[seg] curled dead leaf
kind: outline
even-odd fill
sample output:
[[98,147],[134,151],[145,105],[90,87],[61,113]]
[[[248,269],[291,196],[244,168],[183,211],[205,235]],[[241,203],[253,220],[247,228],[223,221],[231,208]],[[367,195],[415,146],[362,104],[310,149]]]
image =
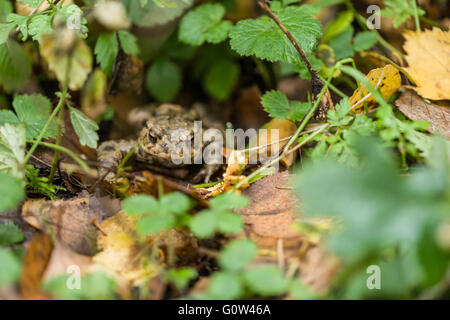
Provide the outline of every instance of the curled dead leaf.
[[[384,98],[387,99],[399,89],[401,85],[401,77],[399,71],[395,67],[388,63],[384,68],[380,68],[374,69],[369,72],[366,77],[373,86],[378,89]],[[350,99],[350,103],[353,111],[360,113],[364,111],[364,104],[367,104],[368,108],[370,109],[374,107],[378,104],[375,98],[372,96],[364,85],[360,86],[353,94]]]

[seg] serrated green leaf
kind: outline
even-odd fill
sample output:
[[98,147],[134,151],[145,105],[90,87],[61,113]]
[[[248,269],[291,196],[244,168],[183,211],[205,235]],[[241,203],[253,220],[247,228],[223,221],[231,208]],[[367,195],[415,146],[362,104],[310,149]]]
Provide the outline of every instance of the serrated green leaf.
[[235,240],[229,243],[222,251],[218,259],[218,263],[223,269],[231,271],[237,271],[242,269],[255,258],[258,252],[258,247],[253,241],[245,239],[240,240]]
[[199,6],[185,15],[180,24],[179,31],[179,40],[188,44],[199,46],[205,42],[218,43],[225,40],[233,24],[229,21],[221,21],[225,13],[225,8],[220,4],[215,3],[215,4],[208,3]]
[[288,119],[294,121],[299,121],[306,115],[310,108],[310,103],[301,103],[294,101],[289,101],[285,94],[279,91],[273,90],[268,92],[262,97],[261,102],[264,108],[269,114],[272,117],[276,119],[284,120]]
[[149,92],[160,102],[168,102],[172,100],[178,93],[181,87],[182,76],[181,72],[179,68],[176,64],[169,60],[164,58],[160,58],[154,62],[148,72],[146,81],[146,85]]
[[41,37],[45,34],[49,34],[53,32],[52,23],[52,17],[47,15],[38,15],[33,17],[32,17],[29,24],[28,29],[29,34],[31,35],[33,40],[41,41]]
[[[17,116],[17,121],[13,122],[9,122],[8,119],[3,119],[0,114],[0,126],[4,123],[22,124],[26,130],[27,139],[31,140],[39,136],[45,125],[49,117],[52,106],[50,101],[45,97],[39,94],[33,95],[19,95],[14,98],[13,102],[13,106]],[[56,137],[57,131],[57,126],[55,122],[52,122],[44,134],[43,138],[52,138]]]
[[11,221],[4,221],[6,222],[0,224],[0,245],[3,246],[9,246],[9,245],[21,242],[24,240],[24,235],[21,229],[15,224]]
[[118,33],[121,46],[125,53],[136,56],[139,55],[140,50],[138,45],[136,36],[134,36],[131,32],[123,30],[119,30]]
[[23,89],[31,74],[31,60],[20,45],[15,40],[9,40],[0,46],[0,85],[2,85],[5,91],[10,92],[14,90],[19,90]]
[[205,75],[203,79],[203,86],[206,92],[211,96],[216,99],[220,101],[227,99],[236,83],[239,77],[240,68],[238,64],[230,60],[226,59],[221,59],[214,62],[212,66],[207,70]]
[[81,112],[73,107],[69,107],[70,115],[71,122],[79,138],[81,145],[85,145],[92,148],[96,148],[99,137],[96,131],[99,129],[97,123],[88,118]]
[[175,226],[175,218],[173,215],[160,213],[161,214],[153,214],[145,217],[138,221],[137,226],[137,231],[144,235],[150,235],[159,233],[170,229]]
[[97,40],[96,45],[94,51],[98,61],[100,65],[107,75],[111,75],[114,63],[116,59],[119,49],[119,44],[117,38],[117,34],[114,32],[110,33],[101,33]]
[[[254,55],[259,58],[271,61],[284,61],[290,63],[300,63],[301,59],[295,48],[286,36],[275,23],[268,17],[265,16],[258,19],[251,19],[240,21],[232,29],[230,33],[230,43],[232,48],[240,54],[247,56]],[[289,7],[274,12],[279,19],[290,32],[303,50],[307,54],[311,53],[316,44],[316,40],[321,34],[321,24],[311,15],[311,10],[303,6]]]
[[2,196],[0,199],[0,214],[5,212],[9,210],[15,209],[19,204],[25,197],[25,192],[22,183],[22,181],[10,175],[0,172],[0,193]]
[[[12,26],[13,27],[18,26],[23,36],[23,41],[27,40],[28,34],[28,21],[29,17],[20,15],[18,14],[12,13],[8,15],[7,20]],[[0,45],[2,42],[0,38],[0,40]]]

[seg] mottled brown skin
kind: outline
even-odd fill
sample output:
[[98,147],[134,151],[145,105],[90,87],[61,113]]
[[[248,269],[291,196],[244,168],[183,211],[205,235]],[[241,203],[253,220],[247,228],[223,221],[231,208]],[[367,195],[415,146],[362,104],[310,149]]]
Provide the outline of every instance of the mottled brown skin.
[[[150,115],[144,127],[140,132],[138,140],[114,140],[103,142],[98,149],[97,156],[101,164],[106,167],[117,168],[122,160],[132,149],[136,147],[136,159],[141,162],[166,168],[185,168],[191,164],[177,164],[172,161],[172,155],[181,143],[191,140],[191,150],[190,159],[193,164],[194,150],[194,135],[197,133],[201,134],[200,129],[194,126],[194,122],[200,119],[198,113],[194,110],[187,111],[179,106],[166,104],[159,107]],[[194,181],[198,181],[202,180],[208,182],[210,178],[220,167],[220,165],[205,165],[203,169],[195,176]],[[173,131],[182,129],[190,134],[188,135],[172,136]],[[111,172],[104,177],[106,181],[113,183],[115,178],[114,172]],[[101,176],[106,175],[106,168],[99,171]],[[206,144],[212,143],[209,141],[203,141],[202,149]],[[211,122],[203,122],[204,125]]]

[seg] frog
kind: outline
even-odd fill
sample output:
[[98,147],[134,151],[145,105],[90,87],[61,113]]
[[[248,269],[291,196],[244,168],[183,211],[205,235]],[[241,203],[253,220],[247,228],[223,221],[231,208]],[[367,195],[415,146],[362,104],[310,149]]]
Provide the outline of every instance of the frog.
[[[201,149],[210,144],[220,142],[204,138],[205,129],[213,128],[223,132],[223,126],[219,122],[207,119],[204,107],[197,105],[189,110],[179,105],[164,104],[150,111],[136,139],[123,139],[106,141],[100,144],[97,153],[97,158],[100,164],[99,177],[110,183],[114,184],[116,176],[113,169],[118,167],[126,155],[133,151],[135,160],[153,167],[161,167],[165,172],[177,178],[185,178],[187,170],[178,170],[185,169],[194,164],[194,146],[197,147],[194,142],[195,135],[201,134]],[[221,163],[203,164],[201,169],[191,181],[209,183],[211,178],[221,167]],[[187,142],[190,149],[184,149],[190,153],[186,156],[188,161],[174,161],[173,156],[180,153],[179,147]],[[196,121],[202,121],[202,127],[196,126]]]

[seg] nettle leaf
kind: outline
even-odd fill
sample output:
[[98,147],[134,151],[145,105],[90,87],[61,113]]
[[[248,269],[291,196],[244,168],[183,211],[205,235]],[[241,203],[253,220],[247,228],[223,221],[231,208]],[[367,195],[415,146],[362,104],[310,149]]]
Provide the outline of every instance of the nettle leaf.
[[288,119],[292,121],[300,121],[307,113],[310,108],[310,103],[302,103],[295,101],[289,101],[285,94],[279,91],[273,90],[268,92],[262,97],[261,101],[264,108],[269,114],[272,118],[283,120]]
[[[39,94],[34,95],[20,95],[15,97],[13,101],[13,107],[16,113],[16,114],[9,110],[0,110],[0,125],[7,123],[15,125],[21,124],[26,130],[27,139],[33,139],[39,136],[49,117],[52,106],[50,101],[45,97]],[[48,138],[56,137],[57,129],[56,123],[52,122],[43,137]]]
[[2,85],[5,91],[10,92],[14,90],[19,90],[23,89],[31,74],[31,60],[20,45],[15,40],[9,40],[0,46],[0,85]]
[[203,79],[203,87],[206,92],[211,96],[216,99],[221,101],[226,99],[230,94],[239,77],[240,69],[239,65],[231,60],[225,59],[221,59],[214,62],[212,66],[207,70]]
[[114,31],[110,33],[102,33],[98,38],[94,51],[98,61],[100,65],[107,75],[111,75],[114,63],[118,53],[119,49],[119,43],[117,39],[117,35]]
[[220,4],[205,4],[199,6],[190,12],[182,19],[179,30],[179,40],[188,44],[199,46],[205,42],[218,43],[226,39],[233,24],[229,21],[222,21],[222,19],[225,14],[225,8]]
[[124,52],[128,54],[136,56],[140,54],[140,49],[137,43],[137,38],[131,33],[129,31],[121,30],[122,31],[118,31],[118,34],[121,46]]
[[146,86],[151,95],[155,97],[159,102],[168,102],[172,100],[178,93],[181,87],[182,79],[182,74],[180,69],[177,64],[168,59],[160,58],[153,63],[147,74],[146,82]]
[[97,123],[90,119],[80,111],[72,107],[69,107],[70,115],[71,122],[74,128],[74,129],[78,136],[81,144],[95,149],[96,148],[99,137],[96,131],[99,129]]
[[354,40],[353,47],[356,51],[362,51],[370,49],[370,48],[376,44],[378,40],[377,35],[373,32],[367,31],[365,32],[361,32],[357,34]]
[[22,242],[24,239],[24,235],[21,229],[11,221],[5,221],[4,223],[0,224],[0,245],[2,246],[6,246],[17,243]]
[[[300,63],[301,59],[297,51],[287,37],[274,22],[268,17],[264,16],[258,19],[251,19],[240,21],[232,29],[230,33],[230,43],[232,48],[240,54],[247,56],[254,55],[259,58],[271,61],[284,61],[290,63]],[[307,54],[311,53],[316,44],[316,40],[321,34],[321,23],[313,17],[312,12],[309,7],[301,6],[296,7],[289,7],[274,11],[276,15],[291,33],[300,46]]]
[[19,179],[23,179],[25,174],[24,171],[25,145],[26,138],[25,135],[25,129],[21,126],[7,123],[0,127],[0,172],[9,174]]

